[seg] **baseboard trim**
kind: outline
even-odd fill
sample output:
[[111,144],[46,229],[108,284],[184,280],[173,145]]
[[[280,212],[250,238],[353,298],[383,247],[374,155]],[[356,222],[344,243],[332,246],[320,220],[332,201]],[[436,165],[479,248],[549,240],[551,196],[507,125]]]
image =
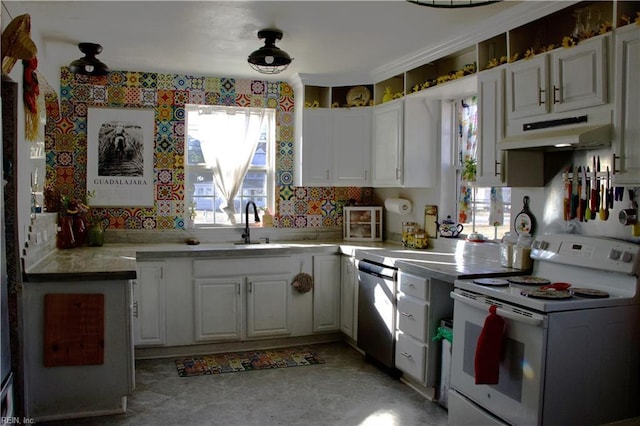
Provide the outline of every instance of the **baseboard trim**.
[[209,343],[184,346],[160,347],[139,347],[135,348],[135,360],[167,358],[193,356],[228,352],[258,350],[263,350],[284,347],[333,342],[345,340],[345,335],[339,332],[306,336],[252,340],[229,342]]

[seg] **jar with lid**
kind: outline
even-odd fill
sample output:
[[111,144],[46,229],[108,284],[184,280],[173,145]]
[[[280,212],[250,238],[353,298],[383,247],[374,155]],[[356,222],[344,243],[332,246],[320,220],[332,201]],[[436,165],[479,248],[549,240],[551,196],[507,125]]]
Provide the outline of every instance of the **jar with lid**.
[[512,268],[513,266],[513,249],[518,238],[510,232],[506,232],[504,235],[500,245],[501,266]]
[[513,249],[513,268],[524,270],[532,268],[532,261],[530,256],[531,252],[531,247],[533,240],[532,236],[528,233],[524,233],[519,235],[516,243]]
[[415,222],[402,222],[402,244],[406,247],[412,247],[416,224]]
[[424,230],[422,229],[417,229],[414,234],[413,241],[413,248],[420,249],[424,249],[428,247],[428,239],[426,234]]

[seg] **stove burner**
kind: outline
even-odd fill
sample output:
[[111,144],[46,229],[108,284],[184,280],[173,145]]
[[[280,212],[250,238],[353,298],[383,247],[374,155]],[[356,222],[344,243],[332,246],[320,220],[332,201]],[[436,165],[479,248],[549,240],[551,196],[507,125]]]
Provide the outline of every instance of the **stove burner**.
[[507,280],[499,278],[478,278],[473,280],[474,283],[477,284],[489,286],[506,286],[510,284]]
[[553,288],[550,288],[545,290],[538,289],[526,290],[521,291],[521,295],[528,297],[538,298],[543,299],[565,299],[572,298],[572,293],[568,291],[564,290],[557,290]]
[[550,284],[550,280],[543,278],[535,276],[516,276],[507,278],[510,283],[528,285],[543,285]]
[[609,298],[609,293],[601,290],[585,288],[572,288],[570,291],[573,295],[586,298]]

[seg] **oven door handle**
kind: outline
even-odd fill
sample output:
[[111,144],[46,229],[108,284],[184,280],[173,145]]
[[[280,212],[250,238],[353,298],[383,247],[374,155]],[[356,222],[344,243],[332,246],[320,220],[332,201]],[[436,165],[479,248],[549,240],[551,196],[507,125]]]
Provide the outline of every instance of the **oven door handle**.
[[[497,310],[496,311],[497,314],[505,318],[520,322],[526,323],[530,325],[538,327],[542,327],[544,323],[544,318],[540,317],[529,317],[512,312],[496,306]],[[482,310],[487,309],[490,305],[465,297],[454,292],[449,293],[453,299],[460,302]]]

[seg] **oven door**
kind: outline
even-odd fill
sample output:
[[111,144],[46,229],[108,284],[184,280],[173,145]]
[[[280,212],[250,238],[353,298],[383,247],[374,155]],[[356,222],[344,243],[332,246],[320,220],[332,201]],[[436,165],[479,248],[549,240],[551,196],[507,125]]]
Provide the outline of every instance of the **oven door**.
[[[456,289],[450,294],[454,301],[454,322],[451,373],[451,388],[494,416],[511,424],[526,425],[540,424],[541,400],[544,372],[544,356],[546,349],[546,316],[495,301],[465,290]],[[505,328],[502,355],[499,372],[499,383],[495,385],[475,384],[474,364],[477,342],[491,305],[497,305],[497,314],[505,319]],[[450,413],[450,417],[455,417],[455,413]]]

